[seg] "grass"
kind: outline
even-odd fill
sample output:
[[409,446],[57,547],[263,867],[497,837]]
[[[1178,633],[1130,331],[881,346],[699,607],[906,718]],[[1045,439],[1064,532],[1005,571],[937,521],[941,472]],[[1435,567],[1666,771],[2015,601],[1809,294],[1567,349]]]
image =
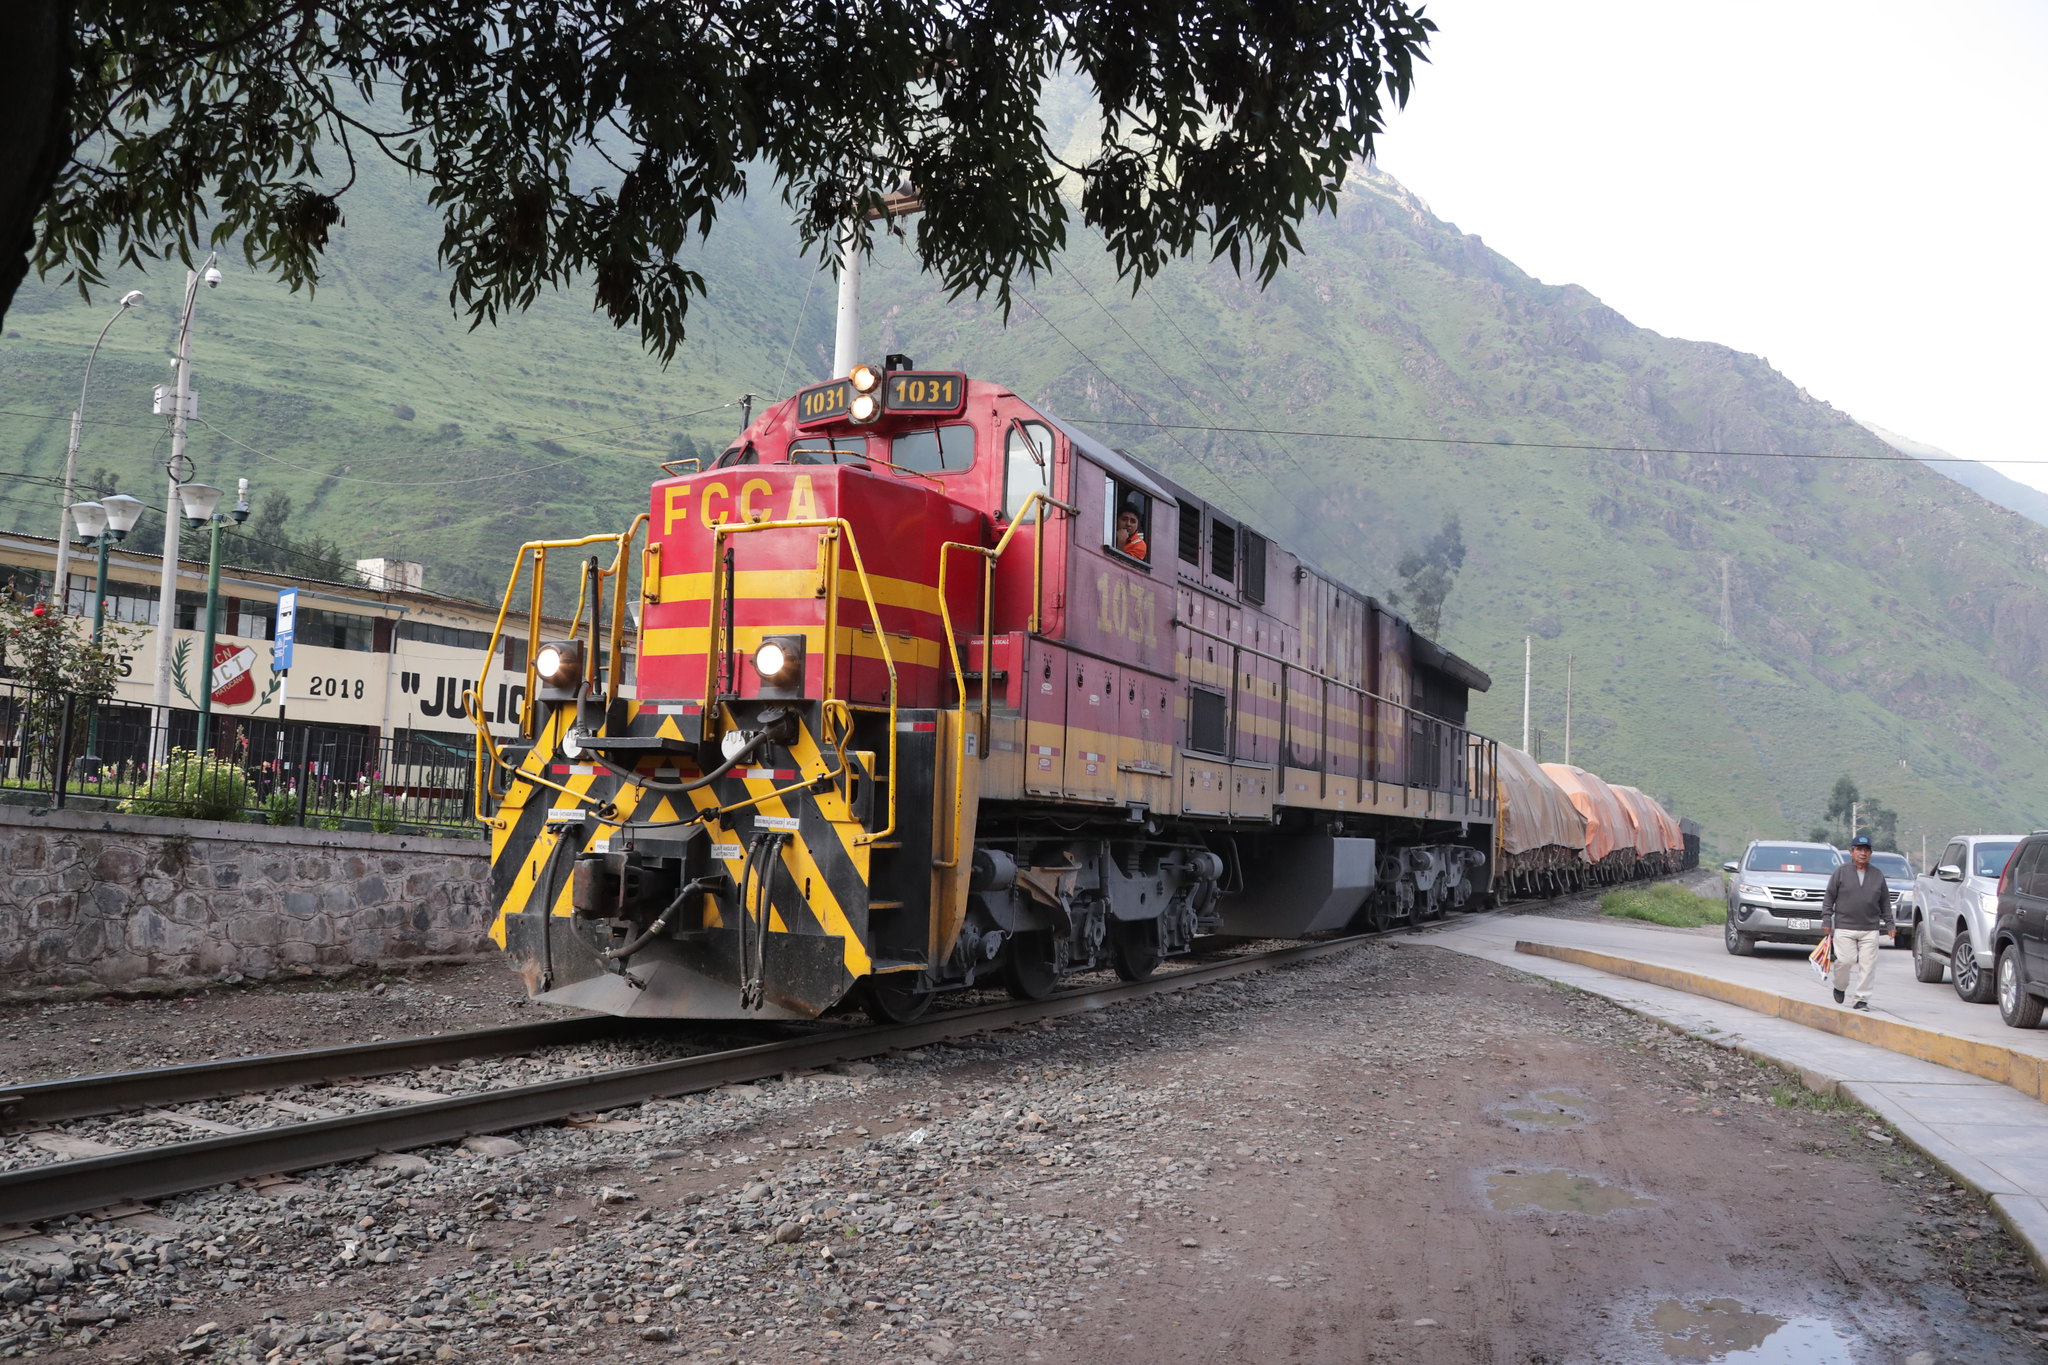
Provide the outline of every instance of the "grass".
[[1622,889],[1603,894],[1600,902],[1604,915],[1646,921],[1671,927],[1689,928],[1720,924],[1727,912],[1721,900],[1701,896],[1669,882],[1642,889]]

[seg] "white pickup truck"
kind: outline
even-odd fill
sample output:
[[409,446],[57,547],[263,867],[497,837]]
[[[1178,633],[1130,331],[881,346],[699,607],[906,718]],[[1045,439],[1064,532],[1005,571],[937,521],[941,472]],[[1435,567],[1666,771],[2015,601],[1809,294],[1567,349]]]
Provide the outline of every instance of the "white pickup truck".
[[1948,973],[1958,996],[1969,1003],[1993,1003],[1996,990],[1990,946],[1997,913],[1997,885],[2004,867],[2021,835],[1970,835],[1954,837],[1938,856],[1934,867],[1914,879],[1912,945],[1916,979],[1926,983],[1940,983]]

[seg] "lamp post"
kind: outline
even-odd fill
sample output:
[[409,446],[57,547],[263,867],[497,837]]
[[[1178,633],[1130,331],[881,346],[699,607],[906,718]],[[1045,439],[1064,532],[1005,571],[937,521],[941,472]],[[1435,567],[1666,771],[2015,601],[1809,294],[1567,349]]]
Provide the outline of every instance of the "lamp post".
[[[116,494],[101,501],[71,504],[69,510],[79,538],[97,546],[97,564],[93,599],[91,640],[96,645],[101,641],[104,627],[106,582],[109,552],[112,545],[123,539],[139,520],[145,505],[131,496]],[[76,766],[83,775],[98,773],[102,763],[97,753],[99,725],[99,706],[95,703],[89,731],[86,753],[78,759]]]
[[[116,312],[103,327],[88,357],[78,405],[72,414],[63,482],[63,499],[68,510],[74,493],[76,465],[82,434],[82,417],[96,356],[111,328],[130,309],[144,303],[144,294],[137,289],[124,295]],[[59,531],[52,606],[61,613],[66,612],[68,589],[70,527],[66,526]]]
[[179,575],[179,518],[169,510],[178,505],[180,484],[192,471],[185,454],[187,422],[197,404],[191,389],[191,324],[198,288],[202,282],[209,288],[217,288],[223,276],[217,267],[217,253],[212,253],[199,271],[188,271],[175,365],[177,379],[172,393],[159,392],[157,411],[171,416],[171,449],[166,468],[169,479],[157,626],[157,658],[152,693],[153,715],[158,719],[152,744],[152,761],[160,761],[167,746],[177,582]]
[[177,490],[187,524],[193,527],[209,526],[208,587],[204,606],[205,622],[200,663],[199,711],[195,752],[203,758],[209,753],[210,724],[213,698],[212,676],[214,648],[216,642],[220,571],[220,539],[223,527],[228,522],[241,523],[249,516],[248,479],[239,479],[236,506],[227,515],[217,515],[216,510],[223,495],[221,489],[203,484],[179,484]]

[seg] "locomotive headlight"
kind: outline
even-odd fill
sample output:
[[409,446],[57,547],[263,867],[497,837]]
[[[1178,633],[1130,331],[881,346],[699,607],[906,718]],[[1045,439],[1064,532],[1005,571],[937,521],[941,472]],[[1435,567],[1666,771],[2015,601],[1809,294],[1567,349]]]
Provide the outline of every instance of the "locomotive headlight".
[[854,423],[870,423],[879,415],[880,405],[879,397],[873,393],[856,393],[849,404],[848,413]]
[[849,372],[848,378],[857,394],[871,394],[880,386],[880,376],[867,364],[855,364]]
[[757,647],[751,661],[761,683],[760,695],[767,697],[793,697],[802,694],[804,637],[800,635],[776,635],[765,637]]
[[545,641],[534,655],[533,664],[536,677],[536,693],[539,699],[561,701],[575,699],[577,690],[583,680],[585,662],[583,642],[573,640]]

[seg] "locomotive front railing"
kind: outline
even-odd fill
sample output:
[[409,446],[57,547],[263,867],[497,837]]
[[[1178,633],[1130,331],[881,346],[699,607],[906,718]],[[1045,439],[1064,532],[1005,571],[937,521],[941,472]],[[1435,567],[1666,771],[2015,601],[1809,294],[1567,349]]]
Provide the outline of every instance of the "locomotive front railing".
[[[629,547],[650,519],[648,513],[640,513],[625,531],[561,540],[527,542],[521,546],[494,624],[485,660],[496,657],[522,576],[531,570],[523,694],[519,720],[521,734],[532,734],[535,685],[535,660],[543,629],[546,570],[549,551],[612,544],[616,550],[609,569],[597,564],[581,580],[577,608],[566,633],[572,639],[582,627],[585,607],[591,607],[589,659],[598,660],[598,604],[590,600],[593,591],[601,595],[603,580],[614,577],[623,585]],[[489,662],[474,691],[468,716],[477,734],[474,812],[480,822],[493,818],[486,806],[488,798],[501,794],[498,776],[512,772],[486,722],[480,703],[488,684]],[[621,659],[625,592],[614,591],[611,645],[604,674],[607,703],[617,691]],[[548,780],[538,770],[524,774],[530,782],[582,800],[580,796],[567,786]]]

